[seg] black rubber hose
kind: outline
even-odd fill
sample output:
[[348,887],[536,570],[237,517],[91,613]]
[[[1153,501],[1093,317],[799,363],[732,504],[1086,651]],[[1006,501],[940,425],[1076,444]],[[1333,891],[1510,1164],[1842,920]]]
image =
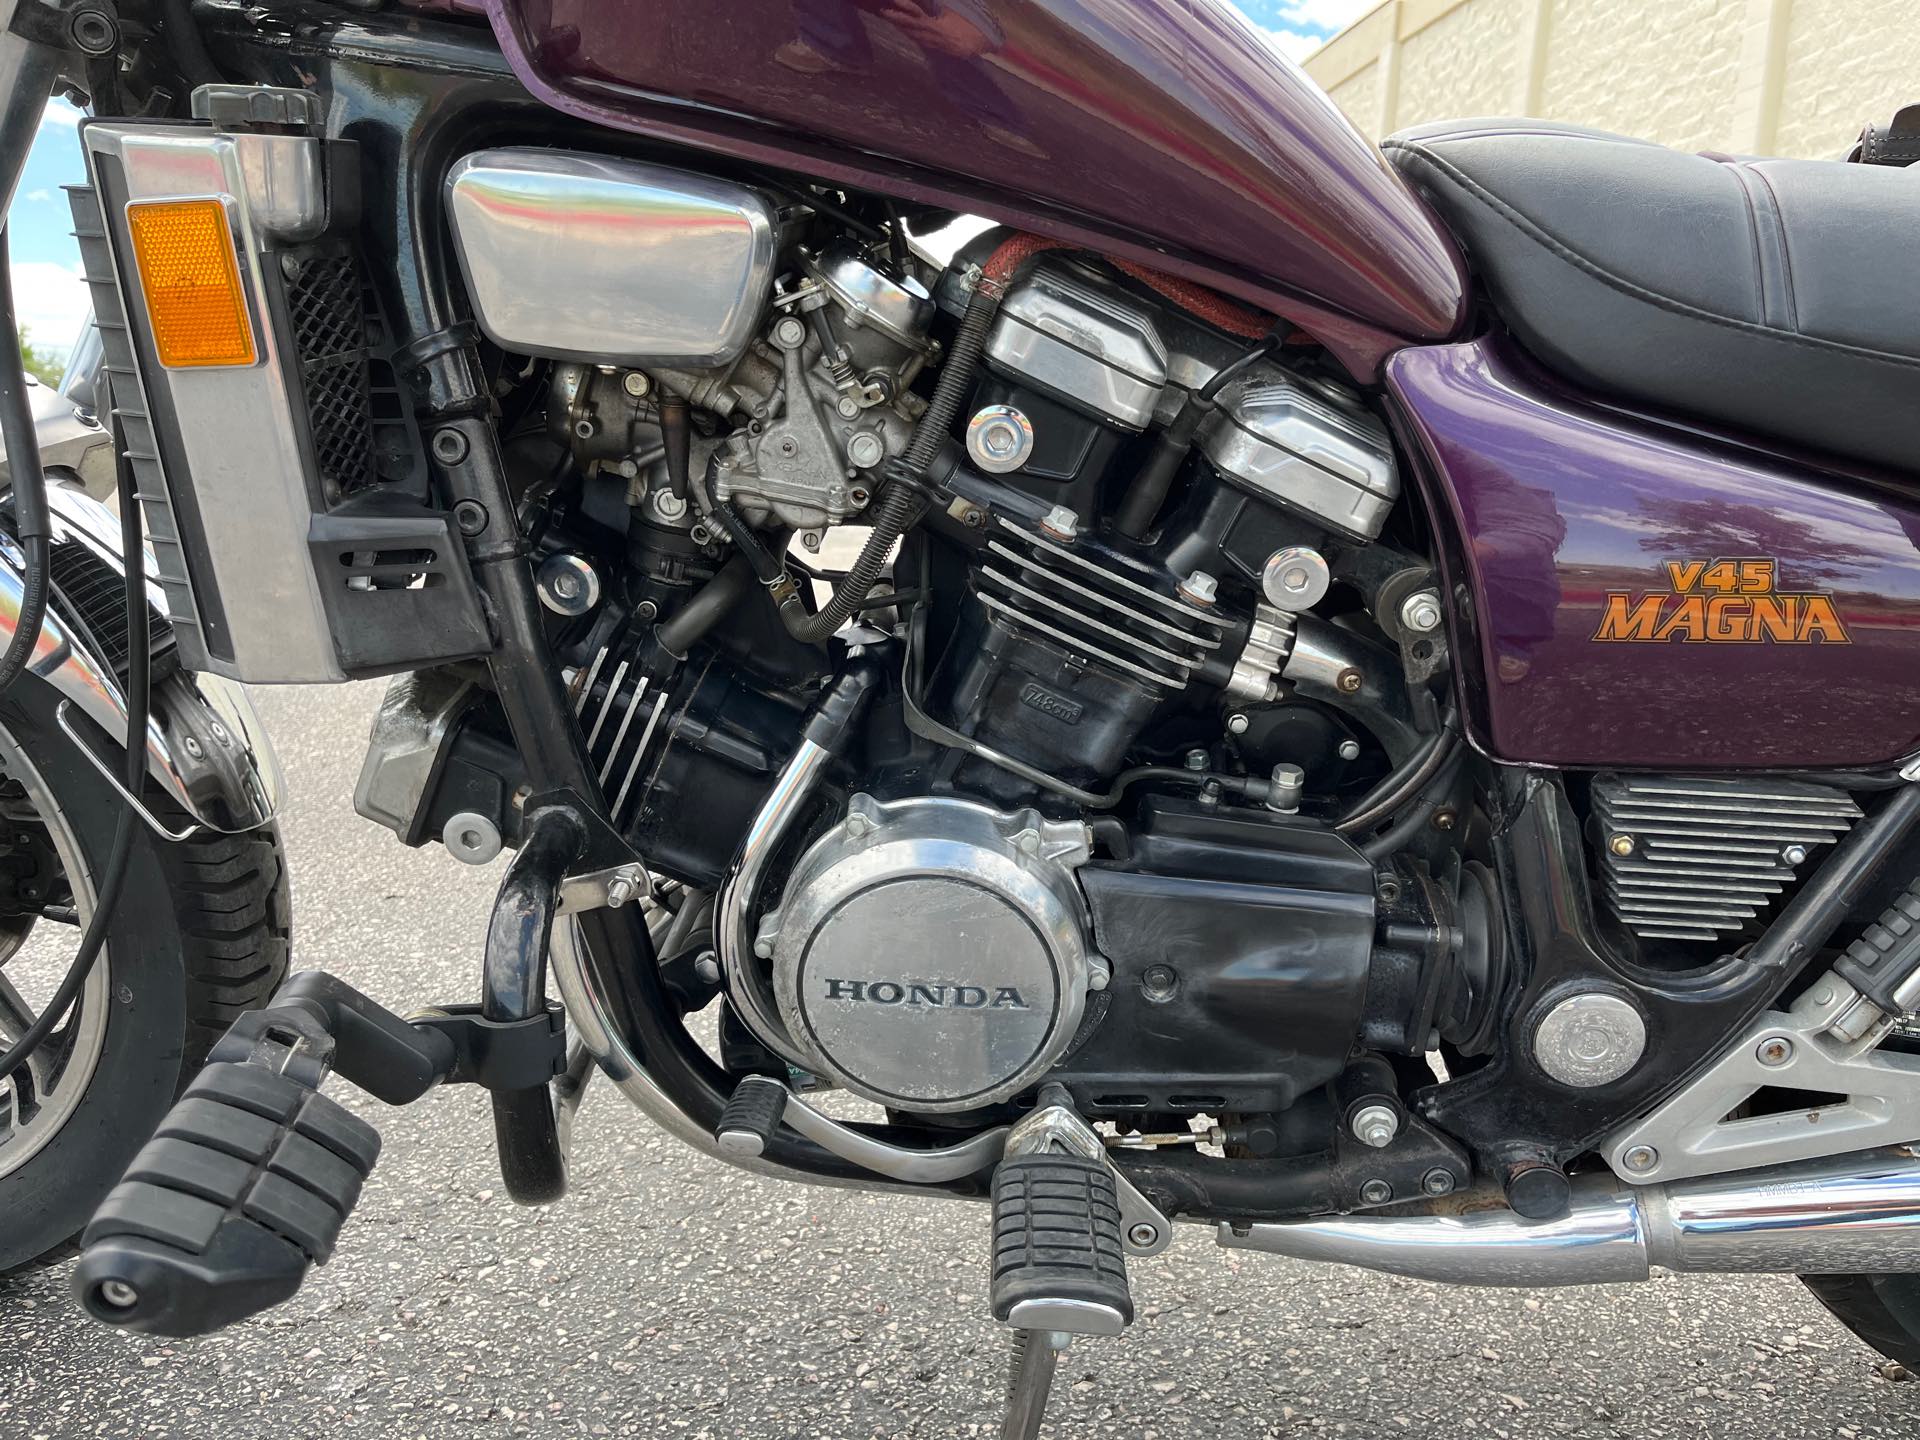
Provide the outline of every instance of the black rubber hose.
[[1375,865],[1407,846],[1445,804],[1457,780],[1463,757],[1457,748],[1450,751],[1450,757],[1424,792],[1414,803],[1404,806],[1398,819],[1386,829],[1360,846],[1361,852]]
[[[115,439],[122,549],[126,559],[125,591],[128,614],[127,736],[125,782],[129,793],[138,796],[144,787],[151,675],[151,643],[140,510],[132,469],[116,424]],[[140,822],[130,806],[122,809],[88,923],[72,963],[45,1007],[11,1048],[0,1056],[0,1084],[4,1084],[58,1025],[78,995],[104,947],[108,926],[123,891],[136,828]],[[0,274],[4,274],[4,256],[0,254]]]
[[161,0],[169,53],[191,86],[221,82],[222,76],[212,60],[197,23],[191,14],[191,0]]
[[919,517],[926,502],[921,485],[944,439],[949,433],[975,377],[987,336],[999,307],[998,295],[982,284],[975,291],[926,411],[919,419],[904,454],[888,468],[893,475],[872,519],[873,529],[854,564],[820,612],[809,617],[798,614],[798,607],[781,606],[790,634],[804,643],[818,643],[836,632],[853,617],[884,572],[894,543]]
[[684,659],[690,649],[730,612],[754,582],[755,574],[750,559],[743,553],[734,557],[697,592],[688,599],[673,616],[655,628],[655,641],[676,658]]
[[1214,374],[1201,388],[1190,395],[1171,423],[1160,432],[1148,459],[1127,490],[1116,512],[1115,528],[1122,535],[1135,540],[1144,539],[1164,503],[1178,469],[1190,451],[1200,426],[1214,409],[1217,396],[1229,384],[1273,351],[1278,341],[1270,335]]
[[670,492],[683,503],[689,495],[690,448],[691,444],[690,407],[685,399],[676,395],[664,398],[659,409]]
[[0,660],[0,692],[10,686],[23,672],[39,640],[44,619],[49,587],[49,528],[44,476],[14,313],[7,230],[0,225],[0,311],[7,333],[0,347],[0,424],[10,479],[17,537],[24,556],[22,600],[11,640]]
[[1442,728],[1414,751],[1400,767],[1387,775],[1343,817],[1333,825],[1338,833],[1351,835],[1363,832],[1387,818],[1424,788],[1450,756],[1458,742],[1458,712],[1450,709],[1442,722]]

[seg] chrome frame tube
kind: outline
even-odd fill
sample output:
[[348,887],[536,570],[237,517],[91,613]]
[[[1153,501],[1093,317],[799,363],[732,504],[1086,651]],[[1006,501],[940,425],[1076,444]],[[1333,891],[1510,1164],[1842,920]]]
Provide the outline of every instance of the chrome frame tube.
[[16,0],[0,0],[0,218],[10,207],[54,83],[60,71],[61,53],[23,38],[10,30],[18,5]]

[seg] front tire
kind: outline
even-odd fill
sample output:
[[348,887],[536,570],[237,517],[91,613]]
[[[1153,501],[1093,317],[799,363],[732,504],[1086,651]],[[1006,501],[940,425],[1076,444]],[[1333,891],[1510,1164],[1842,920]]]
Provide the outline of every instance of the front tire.
[[[171,844],[137,824],[124,889],[109,926],[105,952],[73,1013],[52,1038],[85,1036],[90,1063],[73,1068],[78,1094],[63,1095],[53,1077],[40,1099],[44,1132],[22,1113],[20,1077],[0,1083],[0,1276],[70,1254],[80,1230],[197,1070],[214,1042],[241,1011],[265,1003],[287,972],[291,899],[279,836],[272,827],[240,835],[201,833]],[[98,878],[104,871],[122,806],[118,796],[54,723],[55,693],[39,680],[24,676],[0,701],[0,753],[16,808],[21,789],[41,814],[84,921]],[[57,975],[78,947],[78,928],[60,934],[43,973]]]

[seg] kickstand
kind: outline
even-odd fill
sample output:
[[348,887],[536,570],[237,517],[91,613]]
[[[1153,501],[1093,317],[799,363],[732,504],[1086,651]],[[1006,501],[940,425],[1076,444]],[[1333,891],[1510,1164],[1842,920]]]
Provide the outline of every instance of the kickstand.
[[1066,1332],[1020,1329],[1013,1333],[1007,1409],[1000,1440],[1035,1440],[1039,1436],[1057,1365],[1058,1356],[1068,1345],[1070,1337]]

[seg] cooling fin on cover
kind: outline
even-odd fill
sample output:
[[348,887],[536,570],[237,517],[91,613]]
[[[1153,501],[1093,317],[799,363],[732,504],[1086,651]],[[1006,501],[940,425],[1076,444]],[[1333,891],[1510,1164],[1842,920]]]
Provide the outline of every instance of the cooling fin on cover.
[[1633,933],[1644,938],[1711,941],[1743,930],[1762,916],[1807,865],[1816,850],[1841,838],[1862,813],[1845,791],[1794,781],[1606,776],[1593,782],[1594,812],[1599,824],[1605,890],[1616,916]]

